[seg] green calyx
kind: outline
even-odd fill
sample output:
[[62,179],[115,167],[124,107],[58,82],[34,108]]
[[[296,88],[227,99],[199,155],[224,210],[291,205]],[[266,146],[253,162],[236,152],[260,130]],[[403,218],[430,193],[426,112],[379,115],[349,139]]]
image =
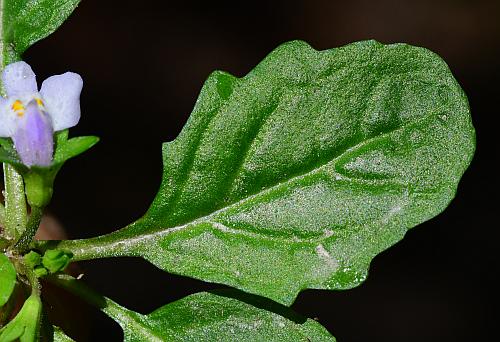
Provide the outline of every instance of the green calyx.
[[60,250],[50,250],[46,251],[42,259],[42,265],[51,273],[55,273],[63,270],[68,266],[73,255],[71,252],[67,252]]
[[53,184],[55,176],[57,172],[49,168],[48,170],[44,169],[32,169],[28,172],[24,174],[25,188],[26,196],[28,203],[32,206],[41,207],[45,207],[50,201],[52,197],[53,191]]
[[29,168],[20,161],[11,139],[0,138],[0,162],[2,162],[13,165],[22,176],[24,180],[26,197],[30,206],[44,207],[50,202],[53,192],[53,186],[55,178],[60,169],[66,161],[86,151],[98,142],[100,138],[93,136],[87,136],[68,139],[68,130],[64,130],[56,133],[54,137],[55,139],[55,150],[52,164],[47,167],[34,166]]
[[43,266],[42,261],[42,256],[38,253],[34,251],[30,251],[29,253],[24,256],[24,261],[26,266],[33,270],[34,274],[39,278],[48,275],[49,273],[48,269]]
[[42,256],[38,253],[34,251],[30,251],[29,253],[24,256],[24,259],[25,265],[29,267],[30,268],[34,268],[42,263]]
[[93,136],[87,136],[68,139],[68,129],[60,132],[56,133],[55,137],[56,149],[55,149],[53,162],[51,166],[46,168],[38,167],[31,167],[27,173],[22,173],[25,181],[25,189],[28,202],[31,206],[44,207],[50,202],[53,191],[53,184],[56,176],[60,169],[66,161],[84,152],[96,144],[100,138]]
[[24,262],[26,266],[33,270],[33,271],[37,277],[41,277],[62,271],[69,265],[73,256],[72,252],[68,252],[61,250],[54,249],[54,250],[47,250],[43,256],[38,253],[34,251],[31,251],[24,256]]

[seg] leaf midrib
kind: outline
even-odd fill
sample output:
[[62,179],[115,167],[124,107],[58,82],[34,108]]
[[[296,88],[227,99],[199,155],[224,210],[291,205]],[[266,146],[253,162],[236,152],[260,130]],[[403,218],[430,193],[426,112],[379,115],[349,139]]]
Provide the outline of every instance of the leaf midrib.
[[[438,108],[425,115],[398,127],[381,134],[371,137],[343,150],[336,156],[322,164],[316,164],[315,167],[301,174],[294,175],[289,178],[281,180],[259,192],[250,195],[216,210],[206,215],[195,218],[190,221],[178,226],[166,228],[165,227],[149,231],[152,232],[157,232],[166,229],[176,229],[180,227],[184,227],[204,221],[216,215],[239,205],[260,195],[264,195],[285,184],[295,181],[319,171],[329,165],[333,165],[345,155],[354,151],[379,139],[383,139],[402,130],[425,121],[431,119],[435,112],[439,112],[441,108]],[[332,175],[336,175],[341,176],[343,180],[355,180],[363,182],[365,181],[371,184],[380,183],[382,180],[373,180],[367,181],[363,179],[350,177],[338,172],[332,172]],[[394,182],[392,184],[400,186],[405,186],[405,184],[401,184]],[[388,180],[383,180],[384,184],[388,184]]]
[[[211,223],[213,227],[222,231],[230,231],[238,234],[271,240],[284,241],[282,239],[241,229],[236,229],[228,227],[212,219],[218,215],[258,196],[264,195],[287,183],[299,180],[321,170],[329,165],[334,164],[346,154],[355,150],[378,139],[383,139],[387,136],[407,128],[409,126],[431,119],[435,110],[426,115],[390,131],[365,140],[350,148],[328,162],[306,173],[292,177],[282,182],[280,182],[258,193],[253,194],[227,206],[214,211],[207,215],[200,217],[181,225],[173,227],[162,227],[155,229],[130,237],[122,238],[123,231],[125,231],[133,225],[145,224],[146,230],[149,226],[146,216],[139,221],[110,234],[95,238],[78,240],[68,240],[59,242],[59,248],[66,248],[71,250],[74,254],[73,261],[85,260],[92,259],[96,257],[102,257],[122,255],[134,256],[135,254],[129,247],[134,246],[183,230],[200,223]],[[370,184],[392,184],[402,188],[407,186],[407,184],[385,180],[367,180],[356,178],[348,177],[333,170],[332,176],[338,175],[344,180],[349,180],[361,182],[366,182]],[[304,239],[297,242],[313,242],[318,239]]]
[[[301,177],[321,168],[326,165],[339,159],[345,154],[360,147],[364,144],[381,137],[386,136],[419,122],[423,121],[435,112],[439,112],[442,108],[438,108],[423,116],[383,133],[361,141],[350,147],[342,147],[339,151],[335,151],[329,156],[325,156],[319,159],[313,164],[311,168],[304,168],[307,170],[297,170],[297,173],[293,173],[290,178],[280,180],[273,184],[268,185],[263,191],[249,194],[249,195],[234,202],[224,203],[219,203],[226,206],[217,208],[213,211],[205,213],[201,216],[189,218],[187,222],[177,222],[177,224],[186,225],[201,218],[209,216],[213,213],[238,204],[247,199],[263,193],[267,190],[272,189],[290,181]],[[224,108],[228,105],[227,99],[216,109],[216,113],[209,118],[204,126],[200,131],[196,144],[191,152],[191,157],[188,162],[187,171],[181,181],[181,183],[173,195],[173,198],[167,206],[171,211],[175,211],[189,178],[193,171],[193,163],[196,158],[196,154],[204,137],[207,132],[207,127],[222,113]],[[240,172],[247,158],[248,153],[254,141],[258,134],[255,134],[246,148],[245,152],[236,166],[236,170],[234,171],[224,187],[224,196],[230,195],[231,191],[234,187],[234,180],[238,178]],[[269,113],[259,120],[261,123],[266,122],[278,106],[281,101],[282,94],[275,100],[276,105]],[[370,97],[374,89],[382,80],[375,80],[368,88],[366,97]],[[420,70],[409,70],[385,75],[385,77],[402,75],[422,71]],[[248,75],[237,80],[244,80]],[[446,83],[441,85],[448,86]]]

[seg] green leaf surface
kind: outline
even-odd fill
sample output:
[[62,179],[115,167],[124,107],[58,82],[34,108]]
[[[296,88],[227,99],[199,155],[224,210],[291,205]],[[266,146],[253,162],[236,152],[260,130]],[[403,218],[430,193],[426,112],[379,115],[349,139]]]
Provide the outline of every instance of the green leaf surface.
[[25,302],[16,317],[6,325],[0,329],[0,342],[10,342],[14,341],[27,342],[33,342],[38,341],[39,329],[39,320],[40,322],[42,304],[40,298],[36,295],[32,294]]
[[24,167],[17,154],[14,147],[11,139],[9,138],[0,138],[0,162],[2,163],[6,163],[19,167],[23,168]]
[[17,61],[25,50],[36,42],[46,37],[52,33],[64,22],[77,6],[80,0],[1,0],[0,5],[0,41],[2,41],[0,53],[4,56],[3,65]]
[[10,138],[6,138],[0,137],[0,147],[5,153],[12,154],[16,154],[14,146],[12,141]]
[[9,299],[14,289],[16,281],[16,271],[14,267],[7,256],[0,252],[0,307],[2,307]]
[[13,155],[6,151],[2,148],[0,146],[0,163],[6,163],[11,164],[16,166],[20,166],[21,164],[19,160]]
[[200,293],[192,295],[162,307],[147,315],[143,315],[133,312],[121,307],[116,307],[110,310],[106,308],[105,312],[118,322],[124,330],[124,342],[160,341],[215,341],[219,342],[228,341],[247,341],[251,342],[260,341],[313,341],[317,342],[326,341],[336,341],[327,330],[314,320],[302,318],[291,312],[282,310],[281,314],[288,314],[288,318],[276,313],[259,308],[253,305],[265,304],[246,295],[247,303],[231,297],[231,292],[221,292],[220,294]]
[[163,147],[164,165],[163,180],[158,194],[146,215],[135,223],[112,234],[94,239],[62,242],[58,248],[66,248],[74,253],[74,260],[113,256],[142,256],[164,270],[209,281],[222,283],[290,305],[300,290],[307,288],[344,289],[359,285],[366,278],[369,265],[374,256],[403,238],[407,230],[435,216],[444,210],[454,196],[460,179],[471,160],[475,147],[475,137],[466,97],[444,61],[429,50],[404,44],[384,45],[370,40],[324,51],[316,51],[304,42],[295,41],[281,45],[244,78],[238,78],[223,72],[213,72],[205,83],[189,121],[178,137]]

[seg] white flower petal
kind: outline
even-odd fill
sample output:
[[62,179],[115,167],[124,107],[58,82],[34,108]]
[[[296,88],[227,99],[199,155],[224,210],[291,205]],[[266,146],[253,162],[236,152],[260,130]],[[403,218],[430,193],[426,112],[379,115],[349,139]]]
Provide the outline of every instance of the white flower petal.
[[0,99],[0,137],[11,137],[15,131],[16,123],[16,115],[9,106],[9,101],[1,96]]
[[77,73],[67,72],[65,74],[48,77],[42,84],[40,93],[44,101],[45,107],[52,120],[54,131],[58,131],[75,126],[78,122],[80,118],[80,95],[83,85],[83,80]]
[[2,74],[2,79],[6,92],[9,97],[22,95],[28,93],[32,93],[37,91],[36,77],[30,66],[26,63],[22,61],[13,63],[6,66]]

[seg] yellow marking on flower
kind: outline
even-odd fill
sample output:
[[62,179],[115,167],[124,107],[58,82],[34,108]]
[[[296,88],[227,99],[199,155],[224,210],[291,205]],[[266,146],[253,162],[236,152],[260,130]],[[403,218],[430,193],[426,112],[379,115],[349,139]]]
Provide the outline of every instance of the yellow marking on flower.
[[35,98],[36,101],[39,106],[44,106],[44,105],[43,101],[39,98]]
[[24,111],[16,111],[17,116],[19,117],[23,117],[24,115]]
[[12,110],[17,111],[15,112],[22,111],[24,110],[24,107],[21,101],[17,100],[12,104]]

